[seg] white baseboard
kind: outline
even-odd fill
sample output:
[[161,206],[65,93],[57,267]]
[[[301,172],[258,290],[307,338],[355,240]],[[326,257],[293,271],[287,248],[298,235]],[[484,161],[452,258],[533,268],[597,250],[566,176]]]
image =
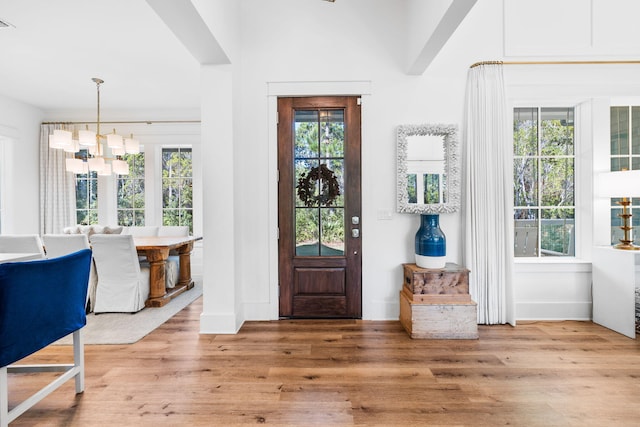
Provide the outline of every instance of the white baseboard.
[[273,307],[271,303],[244,303],[245,321],[261,321],[276,320],[279,318],[278,311],[278,306]]
[[400,305],[399,298],[395,301],[383,300],[378,300],[370,301],[366,304],[363,303],[363,320],[399,320]]
[[200,316],[200,334],[236,334],[240,329],[245,320],[239,319],[234,313],[224,314],[206,313],[202,312]]
[[527,302],[525,303],[516,303],[516,320],[591,320],[592,316],[592,302]]
[[[590,321],[592,313],[592,303],[590,302],[536,302],[516,303],[516,320],[577,320]],[[371,302],[363,314],[363,319],[368,320],[399,320],[399,301],[394,301],[380,300]]]
[[[516,320],[548,320],[552,321],[563,320],[591,321],[592,302],[527,302],[525,303],[516,303]],[[200,320],[200,333],[207,334],[234,334],[238,332],[244,322],[248,320],[259,321],[278,320],[278,315],[273,313],[273,307],[267,303],[250,303],[245,305],[245,320],[239,321],[231,314],[226,315],[202,313]],[[399,301],[380,300],[371,302],[363,313],[363,320],[399,320]]]

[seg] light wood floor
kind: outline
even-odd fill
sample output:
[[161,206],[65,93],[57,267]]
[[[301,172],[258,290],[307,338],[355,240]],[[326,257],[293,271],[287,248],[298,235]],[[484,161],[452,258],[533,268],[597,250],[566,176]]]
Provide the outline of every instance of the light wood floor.
[[[86,392],[75,397],[72,380],[16,420],[11,426],[220,426],[265,424],[291,426],[403,426],[424,425],[607,426],[640,425],[640,343],[588,322],[539,322],[516,326],[479,326],[480,340],[411,340],[396,321],[293,321],[247,322],[237,335],[199,335],[200,299],[144,339],[133,345],[86,346]],[[10,380],[10,402],[11,406],[47,374],[12,376]],[[71,352],[68,346],[50,346],[31,359],[68,362]]]

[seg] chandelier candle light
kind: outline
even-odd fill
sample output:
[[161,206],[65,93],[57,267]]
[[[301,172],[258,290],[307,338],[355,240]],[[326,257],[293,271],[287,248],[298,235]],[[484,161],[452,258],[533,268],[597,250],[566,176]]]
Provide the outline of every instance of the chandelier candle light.
[[[75,153],[74,157],[67,158],[65,164],[66,170],[75,174],[86,174],[90,171],[95,171],[99,175],[111,175],[112,173],[120,175],[129,175],[129,164],[120,157],[125,154],[135,154],[140,153],[139,142],[132,137],[124,138],[116,133],[114,128],[113,133],[104,135],[100,134],[100,85],[105,82],[97,77],[91,80],[96,83],[97,93],[97,111],[96,132],[89,130],[87,125],[85,130],[74,132],[60,129],[56,129],[49,137],[49,144],[51,148],[61,149],[69,153]],[[109,149],[115,158],[105,158],[104,140]],[[88,149],[89,155],[84,162],[80,149]]]

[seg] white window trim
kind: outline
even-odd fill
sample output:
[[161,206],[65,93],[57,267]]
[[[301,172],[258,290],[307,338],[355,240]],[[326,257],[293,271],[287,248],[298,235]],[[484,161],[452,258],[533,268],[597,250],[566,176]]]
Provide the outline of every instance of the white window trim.
[[[140,145],[140,153],[144,155],[144,162],[145,170],[144,181],[145,187],[144,186],[145,197],[144,206],[145,226],[147,221],[147,201],[148,197],[147,182],[147,154],[144,149],[144,146]],[[117,180],[121,178],[114,176],[114,192],[115,198],[114,202],[115,214],[115,221],[118,222],[118,211],[119,211],[117,198],[118,194]],[[132,211],[137,211],[140,209],[128,208],[125,210]],[[130,179],[126,175],[124,179]],[[135,219],[135,212],[134,217]]]
[[13,182],[14,170],[14,147],[18,139],[18,135],[16,129],[0,124],[0,196],[3,200],[0,200],[0,212],[2,223],[2,228],[0,232],[4,233],[8,233],[12,232],[14,225],[14,221],[13,217],[15,210],[9,209],[8,201],[15,200],[15,192],[14,186],[8,184]]
[[574,118],[575,122],[574,131],[574,150],[575,154],[574,175],[575,237],[575,256],[557,257],[514,257],[515,272],[530,271],[528,266],[537,265],[559,265],[563,264],[576,265],[576,267],[568,266],[569,270],[576,268],[581,271],[580,264],[591,263],[592,231],[592,205],[593,195],[592,174],[593,154],[591,149],[592,145],[592,132],[591,125],[592,110],[590,101],[585,99],[544,99],[525,99],[511,100],[508,107],[509,115],[509,122],[512,128],[514,108],[539,107],[575,107]]
[[[157,177],[157,191],[158,197],[156,198],[157,202],[157,210],[154,211],[158,213],[157,224],[162,226],[163,218],[162,182],[162,151],[165,149],[191,149],[192,157],[192,185],[195,185],[196,170],[194,165],[195,157],[197,152],[191,144],[165,144],[159,146],[156,152],[157,156],[157,162],[155,163],[157,167],[157,173],[155,174]],[[192,213],[193,229],[195,234],[196,226],[195,222],[196,210],[195,206],[192,206]],[[195,197],[195,187],[193,190],[193,194]],[[192,199],[192,203],[196,203]]]
[[[612,107],[622,107],[627,108],[640,106],[640,97],[635,97],[621,98],[611,98],[608,110],[610,112]],[[610,171],[611,163],[610,132],[607,141],[607,154],[606,158],[607,164],[605,165],[606,171]],[[602,243],[607,246],[611,244],[611,227],[610,214],[613,207],[610,203],[610,199],[607,199],[607,205],[609,209],[608,219],[609,241]],[[630,152],[627,156],[631,160],[632,157]],[[609,130],[610,128],[610,116],[608,116],[609,124]],[[632,234],[634,241],[636,236]],[[637,206],[632,206],[632,208],[637,208]],[[632,137],[631,132],[629,137]],[[630,120],[632,117],[630,114]]]
[[[186,148],[191,149],[194,163],[197,155],[197,148],[191,144],[186,143],[182,144],[150,144],[146,146],[141,145],[141,150],[145,155],[145,225],[162,225],[162,150],[166,148]],[[98,224],[116,225],[118,221],[117,216],[117,183],[115,175],[109,176],[98,176]],[[196,169],[192,164],[194,172],[192,177],[195,187],[196,183]],[[196,210],[194,205],[194,231],[195,225]]]

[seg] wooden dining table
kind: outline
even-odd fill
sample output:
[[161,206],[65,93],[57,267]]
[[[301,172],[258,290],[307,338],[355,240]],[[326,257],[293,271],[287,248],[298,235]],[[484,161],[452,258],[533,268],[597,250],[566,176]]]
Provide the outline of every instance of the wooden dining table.
[[[194,284],[191,274],[191,264],[190,257],[194,243],[203,237],[193,236],[139,237],[134,235],[134,242],[139,255],[145,255],[150,265],[150,293],[145,305],[147,307],[161,307],[167,304],[171,299],[192,288]],[[167,290],[165,287],[165,267],[169,254],[171,250],[175,250],[179,256],[179,273],[178,282],[174,288]]]

